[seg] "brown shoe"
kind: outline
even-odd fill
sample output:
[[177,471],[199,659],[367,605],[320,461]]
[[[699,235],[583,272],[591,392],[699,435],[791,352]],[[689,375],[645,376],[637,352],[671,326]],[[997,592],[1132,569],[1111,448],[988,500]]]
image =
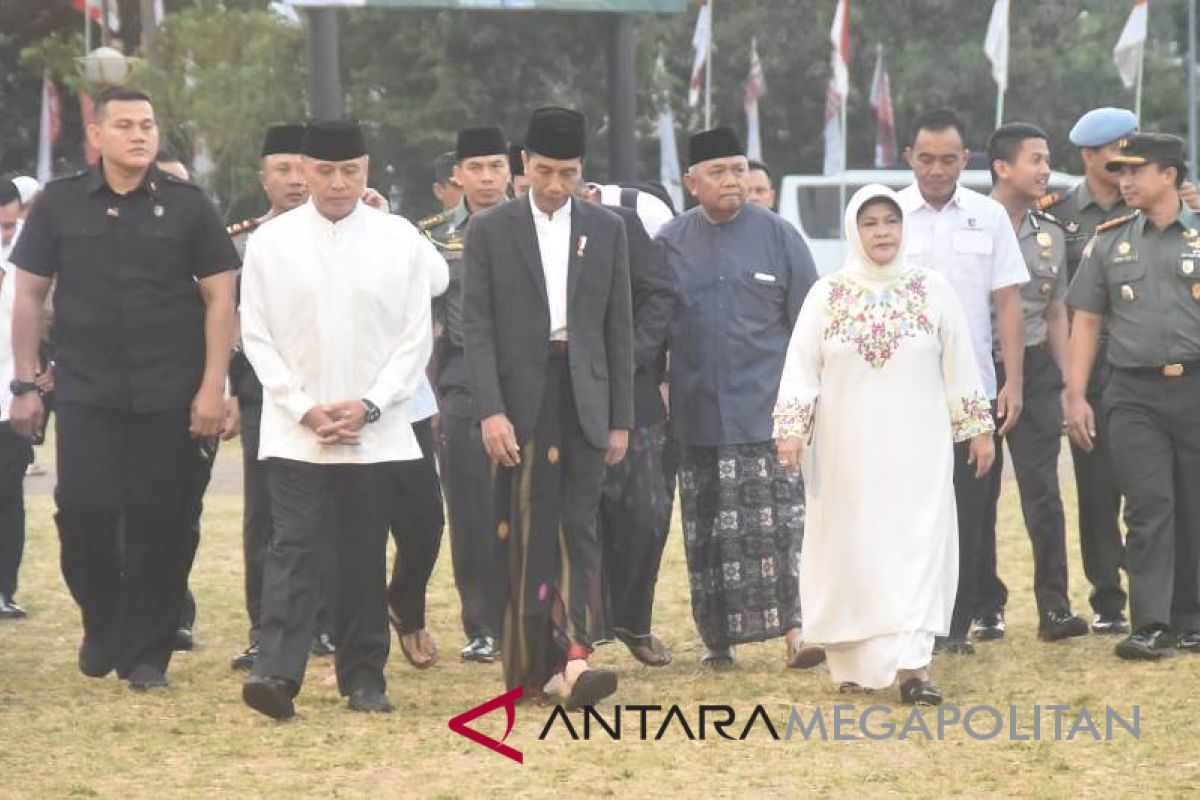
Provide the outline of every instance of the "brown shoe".
[[811,669],[826,661],[826,654],[824,648],[820,646],[806,643],[801,637],[787,636],[787,645],[786,663],[788,668],[797,669]]

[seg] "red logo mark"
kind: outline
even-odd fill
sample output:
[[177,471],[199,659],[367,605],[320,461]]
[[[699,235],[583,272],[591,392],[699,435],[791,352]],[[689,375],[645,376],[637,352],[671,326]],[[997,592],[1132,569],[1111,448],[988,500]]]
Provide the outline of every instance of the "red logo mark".
[[[452,731],[523,765],[523,754],[514,748],[502,743],[511,732],[515,721],[515,704],[523,695],[523,686],[514,689],[492,699],[449,720],[448,726]],[[501,707],[505,709],[507,720],[506,730],[502,738],[498,741],[466,726],[468,723]]]

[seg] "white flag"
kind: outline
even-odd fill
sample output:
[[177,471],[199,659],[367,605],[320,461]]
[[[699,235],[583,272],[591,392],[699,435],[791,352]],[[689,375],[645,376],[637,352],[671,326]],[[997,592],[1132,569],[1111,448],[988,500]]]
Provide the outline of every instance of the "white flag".
[[710,46],[711,28],[711,12],[710,7],[706,1],[700,8],[693,37],[694,53],[693,71],[690,79],[688,100],[690,107],[698,104],[705,81],[705,73]]
[[684,199],[680,163],[677,149],[674,118],[669,104],[664,104],[660,109],[657,124],[657,131],[660,147],[660,181],[667,191],[677,212],[684,210]]
[[744,108],[747,119],[747,134],[746,155],[753,160],[762,160],[762,153],[759,114],[759,99],[766,94],[765,77],[757,51],[756,40],[752,38],[751,51],[751,64],[746,83],[744,97]]
[[836,91],[835,82],[832,78],[827,87],[825,110],[824,139],[824,151],[823,174],[830,175],[839,173],[845,170],[844,136],[842,130],[841,107],[844,100]]
[[847,97],[849,90],[848,63],[850,58],[849,14],[849,0],[838,0],[830,33],[830,39],[833,50],[831,57],[832,61],[833,83],[834,90],[843,98]]
[[846,167],[846,141],[842,123],[843,110],[849,90],[848,70],[850,57],[850,16],[849,0],[838,0],[830,33],[830,39],[833,49],[831,55],[831,77],[827,86],[824,125],[824,173],[828,175],[843,172]]
[[1144,55],[1144,47],[1147,36],[1148,8],[1146,0],[1136,0],[1113,52],[1113,57],[1123,83],[1128,90],[1136,85],[1142,66]]
[[48,71],[45,71],[43,75],[36,176],[37,181],[44,186],[51,179],[53,170],[53,146],[59,137],[61,130],[61,111],[58,93]]
[[992,75],[1001,93],[1006,92],[1008,77],[1009,40],[1009,0],[995,0],[985,37],[984,50],[992,65]]

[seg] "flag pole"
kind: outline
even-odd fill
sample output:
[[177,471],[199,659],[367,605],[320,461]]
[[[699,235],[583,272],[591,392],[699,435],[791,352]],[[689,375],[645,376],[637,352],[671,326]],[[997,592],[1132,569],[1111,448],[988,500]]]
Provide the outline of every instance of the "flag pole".
[[714,8],[715,0],[708,0],[709,10],[709,29],[706,46],[705,69],[705,129],[711,129],[712,125],[712,44],[714,36]]
[[1004,104],[1006,90],[998,86],[997,91],[996,115],[995,128],[998,128],[1002,125]]
[[1145,43],[1143,43],[1139,57],[1135,94],[1135,113],[1139,126],[1141,125],[1141,115],[1145,50]]
[[1197,71],[1198,67],[1196,58],[1197,16],[1196,0],[1189,0],[1188,7],[1188,46],[1187,50],[1188,72],[1188,107],[1189,165],[1194,177],[1197,173],[1197,150],[1198,146],[1197,123]]

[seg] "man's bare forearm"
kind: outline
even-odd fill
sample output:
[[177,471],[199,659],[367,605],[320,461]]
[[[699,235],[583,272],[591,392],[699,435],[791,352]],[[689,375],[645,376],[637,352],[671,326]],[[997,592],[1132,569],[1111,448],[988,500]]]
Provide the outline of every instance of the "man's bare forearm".
[[14,378],[31,383],[40,370],[40,346],[45,300],[50,284],[49,279],[16,270],[5,275],[4,280],[15,279],[12,338],[14,359]]
[[237,312],[234,297],[232,272],[204,280],[215,282],[211,285],[203,286],[202,293],[206,305],[205,316],[205,365],[201,385],[202,390],[224,391],[225,383],[232,349],[236,340]]

